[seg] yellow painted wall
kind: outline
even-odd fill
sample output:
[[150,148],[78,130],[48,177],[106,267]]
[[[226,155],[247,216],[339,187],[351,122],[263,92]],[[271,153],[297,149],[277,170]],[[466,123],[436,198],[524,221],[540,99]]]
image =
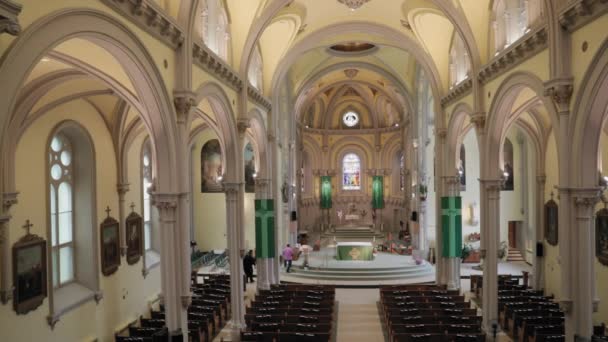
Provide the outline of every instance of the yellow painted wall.
[[[47,217],[45,209],[47,205],[46,166],[46,145],[52,129],[60,122],[67,119],[78,121],[91,135],[95,147],[96,175],[97,222],[105,217],[104,208],[109,205],[114,216],[118,216],[118,197],[116,191],[116,164],[110,135],[103,121],[96,113],[93,107],[80,99],[63,105],[53,110],[32,124],[19,143],[16,156],[16,186],[20,192],[19,203],[12,208],[13,217],[10,228],[12,244],[22,236],[23,231],[20,227],[27,218],[35,225],[32,232],[49,240],[46,233]],[[48,299],[36,310],[24,316],[17,316],[12,309],[12,305],[0,305],[0,331],[2,331],[2,341],[55,341],[59,342],[91,340],[98,337],[100,341],[113,341],[113,331],[147,311],[148,300],[156,296],[160,290],[160,270],[155,268],[144,280],[141,271],[141,261],[130,267],[123,258],[120,269],[113,276],[105,277],[100,274],[100,284],[104,297],[99,304],[91,301],[67,313],[61,317],[53,331],[46,323],[46,317],[49,313]],[[91,228],[99,230],[97,226]]]

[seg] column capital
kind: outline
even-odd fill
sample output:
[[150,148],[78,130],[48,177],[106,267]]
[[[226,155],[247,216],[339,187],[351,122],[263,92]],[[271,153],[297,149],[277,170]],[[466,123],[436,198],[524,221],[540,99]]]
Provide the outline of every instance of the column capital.
[[130,189],[130,183],[118,183],[117,186],[117,191],[119,195],[123,195],[129,191]]
[[18,203],[18,198],[19,192],[6,192],[2,194],[2,208],[5,212],[9,210],[11,206]]
[[568,113],[571,99],[573,92],[573,78],[557,78],[548,81],[544,83],[545,90],[544,91],[544,95],[551,98],[552,101],[554,102],[560,113]]
[[157,207],[159,214],[159,221],[168,223],[176,221],[176,211],[180,195],[179,193],[152,193],[152,199],[153,205]]
[[598,188],[585,188],[571,189],[571,193],[574,200],[574,204],[578,207],[585,208],[589,208],[593,209],[600,199],[602,193],[601,188],[597,187]]
[[223,191],[226,195],[226,199],[232,201],[236,201],[240,190],[240,188],[243,183],[233,182],[226,182],[222,184],[223,190]]
[[485,128],[486,118],[486,113],[484,112],[475,112],[470,115],[470,121],[474,124],[476,128],[480,133],[484,132]]
[[0,1],[0,34],[5,33],[5,32],[11,35],[16,36],[21,32],[21,27],[18,20],[18,16],[22,9],[22,5],[21,5],[9,0]]
[[502,189],[504,183],[504,179],[479,179],[479,181],[485,190],[490,194],[499,194]]
[[237,127],[239,135],[244,135],[247,130],[247,129],[251,127],[250,119],[246,118],[239,118],[237,121]]
[[186,90],[177,90],[173,92],[174,96],[174,106],[176,110],[177,117],[178,123],[186,123],[190,113],[192,107],[196,105],[196,96],[193,92]]

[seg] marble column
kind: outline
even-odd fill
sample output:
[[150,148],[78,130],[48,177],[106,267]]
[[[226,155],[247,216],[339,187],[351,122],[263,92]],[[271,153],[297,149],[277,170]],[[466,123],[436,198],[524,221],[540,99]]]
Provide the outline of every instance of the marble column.
[[10,207],[17,203],[18,192],[8,192],[2,194],[2,212],[0,212],[0,272],[0,301],[2,304],[6,304],[13,298],[12,269],[12,254],[11,256],[12,250],[10,243],[10,228],[9,223],[11,219],[10,211]]
[[532,279],[532,287],[536,290],[544,289],[544,256],[541,257],[537,256],[537,246],[544,243],[544,205],[546,176],[542,175],[537,177],[536,182],[537,189],[536,208],[536,245],[534,249],[534,255]]
[[481,213],[481,255],[483,259],[483,303],[482,314],[483,318],[482,327],[488,334],[492,333],[494,326],[498,324],[498,258],[499,238],[500,216],[500,192],[503,180],[485,179],[480,181],[480,197],[481,201],[480,205]]
[[226,198],[227,233],[230,273],[231,297],[231,319],[228,324],[233,340],[238,341],[240,337],[240,331],[246,327],[245,320],[245,316],[244,294],[243,289],[244,285],[243,278],[244,271],[241,259],[239,235],[238,218],[238,199],[242,185],[241,183],[224,183],[223,185]]
[[[454,258],[443,258],[444,262],[445,278],[448,289],[453,290],[460,289],[461,285],[460,276],[460,272],[461,260],[458,256]],[[453,197],[460,196],[460,177],[456,176],[448,176],[444,178],[445,189],[444,193],[448,196]],[[439,221],[438,226],[441,226],[441,221]],[[441,212],[440,206],[437,210]],[[442,248],[442,246],[438,246],[438,248]]]
[[[258,290],[265,290],[270,289],[270,285],[274,282],[272,282],[274,270],[273,265],[276,258],[257,258],[256,262],[257,280],[257,286]],[[255,179],[255,195],[256,199],[272,199],[270,183],[270,179]],[[275,231],[276,229],[276,221],[275,223]],[[276,216],[276,210],[274,215]]]
[[593,333],[593,318],[594,306],[597,301],[595,297],[595,273],[594,269],[595,259],[595,247],[594,234],[595,224],[594,217],[595,206],[601,196],[601,190],[598,188],[578,189],[571,189],[573,218],[569,236],[565,239],[560,238],[560,244],[569,243],[572,248],[573,261],[570,265],[574,281],[571,309],[565,313],[566,327],[566,340],[573,340],[575,336],[590,340]]
[[185,276],[189,278],[189,274],[184,274],[184,270],[180,254],[182,246],[180,240],[178,232],[180,225],[178,221],[179,205],[179,194],[169,193],[152,193],[153,204],[157,207],[159,216],[161,243],[161,274],[162,302],[165,308],[165,320],[170,336],[182,336],[185,342],[188,334],[187,315],[187,309],[189,305],[190,295],[189,291],[185,294],[182,287],[182,280]]

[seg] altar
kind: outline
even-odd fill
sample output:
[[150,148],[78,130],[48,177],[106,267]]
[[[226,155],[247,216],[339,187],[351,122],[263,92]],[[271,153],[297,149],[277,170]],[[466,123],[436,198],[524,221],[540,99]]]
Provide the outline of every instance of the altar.
[[374,259],[373,252],[373,247],[372,243],[368,242],[341,242],[336,245],[336,260],[345,260],[366,261],[370,261]]

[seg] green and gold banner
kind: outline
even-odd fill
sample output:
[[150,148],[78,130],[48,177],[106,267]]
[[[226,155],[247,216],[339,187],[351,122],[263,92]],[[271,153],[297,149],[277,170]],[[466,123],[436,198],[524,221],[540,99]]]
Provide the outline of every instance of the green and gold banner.
[[329,176],[321,176],[321,180],[320,203],[321,209],[328,209],[332,208],[332,194],[331,177]]
[[383,209],[384,207],[383,188],[383,176],[373,176],[372,185],[372,208],[375,209]]
[[274,204],[272,199],[263,199],[261,200],[255,200],[255,208],[256,256],[258,258],[275,258],[275,225]]
[[442,256],[449,258],[458,258],[462,256],[462,227],[461,204],[461,197],[441,197],[442,221]]

